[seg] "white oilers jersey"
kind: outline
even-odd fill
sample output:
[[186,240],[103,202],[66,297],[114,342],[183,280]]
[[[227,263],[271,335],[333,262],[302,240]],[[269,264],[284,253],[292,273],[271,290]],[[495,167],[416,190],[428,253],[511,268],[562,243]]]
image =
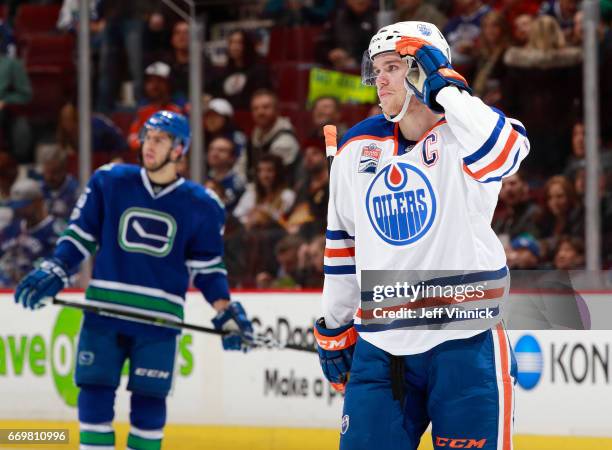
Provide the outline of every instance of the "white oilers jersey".
[[[481,281],[488,287],[480,301],[490,305],[500,304],[508,291],[509,279],[504,248],[490,226],[503,178],[517,172],[521,160],[529,153],[529,142],[522,124],[485,105],[481,100],[453,87],[446,87],[438,94],[437,101],[445,108],[445,116],[416,143],[404,140],[397,124],[386,121],[382,115],[366,119],[349,130],[340,144],[332,167],[324,270],[323,310],[327,326],[332,329],[353,320],[361,338],[395,355],[421,353],[447,340],[472,336],[481,330],[454,329],[449,323],[442,331],[419,328],[409,319],[364,324],[364,316],[373,317],[367,292],[361,293],[362,270],[448,271],[443,284],[466,286]],[[435,299],[424,294],[419,296],[421,307],[435,306]],[[399,307],[401,298],[392,306]]]

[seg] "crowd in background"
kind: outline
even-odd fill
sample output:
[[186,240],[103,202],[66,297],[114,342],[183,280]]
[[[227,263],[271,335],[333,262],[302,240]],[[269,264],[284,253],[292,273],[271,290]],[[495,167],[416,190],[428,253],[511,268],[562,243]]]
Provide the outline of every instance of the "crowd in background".
[[[322,286],[329,179],[322,136],[322,125],[336,124],[340,136],[357,121],[381,111],[377,105],[345,105],[333,96],[323,96],[308,104],[295,90],[279,88],[288,75],[286,62],[276,60],[279,30],[305,30],[310,32],[304,52],[290,67],[304,65],[358,74],[362,56],[376,28],[376,0],[269,0],[208,8],[208,28],[225,21],[234,25],[225,37],[221,59],[208,50],[204,56],[203,131],[205,144],[206,186],[217,193],[226,205],[225,255],[231,286],[249,288],[318,288]],[[583,14],[579,0],[395,0],[394,20],[420,20],[435,23],[451,45],[453,66],[468,79],[473,90],[484,102],[523,122],[530,138],[531,152],[518,173],[504,180],[492,226],[505,245],[510,269],[578,269],[584,267],[585,128],[582,117]],[[74,71],[74,36],[77,25],[77,1],[5,1],[0,37],[0,181],[0,213],[0,287],[12,287],[35,264],[50,253],[80,195],[76,174],[79,134]],[[95,164],[138,161],[140,127],[153,112],[163,109],[189,114],[189,25],[156,1],[97,0],[92,11],[93,88],[92,145]],[[612,125],[610,120],[601,120],[600,156],[603,175],[599,181],[603,240],[602,258],[605,269],[612,267]],[[600,116],[607,119],[612,114],[612,0],[601,0],[601,21],[597,30],[600,77]],[[59,42],[71,38],[70,56],[56,79],[53,74],[54,64],[36,56],[36,42]],[[35,5],[45,7],[56,4],[53,30],[24,32],[26,7]],[[69,86],[57,97],[51,97],[59,85],[44,85],[50,79]],[[189,160],[181,162],[182,175],[189,177]],[[268,24],[265,29],[248,25],[254,22]],[[56,99],[47,108],[46,99]]]

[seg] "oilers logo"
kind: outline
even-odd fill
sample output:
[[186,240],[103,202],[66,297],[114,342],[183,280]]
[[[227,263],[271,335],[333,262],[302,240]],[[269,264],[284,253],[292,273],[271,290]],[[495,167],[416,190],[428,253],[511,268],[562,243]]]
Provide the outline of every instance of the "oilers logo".
[[435,192],[430,182],[423,172],[413,165],[403,162],[387,165],[374,177],[368,189],[366,197],[366,209],[371,224],[378,235],[386,242],[393,245],[400,246],[411,244],[425,236],[435,220],[437,204]]

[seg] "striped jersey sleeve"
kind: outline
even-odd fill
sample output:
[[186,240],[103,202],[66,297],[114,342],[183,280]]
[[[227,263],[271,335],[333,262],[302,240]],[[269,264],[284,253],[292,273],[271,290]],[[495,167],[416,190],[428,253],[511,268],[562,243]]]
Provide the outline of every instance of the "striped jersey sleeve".
[[58,241],[54,256],[59,259],[70,269],[76,268],[81,261],[95,255],[98,247],[101,233],[101,228],[104,218],[104,199],[102,185],[104,174],[108,169],[103,167],[97,170],[91,178],[84,191],[79,198],[71,214],[69,224]]
[[526,157],[529,152],[530,146],[524,126],[517,120],[508,118],[500,111],[485,105],[480,99],[454,87],[448,87],[441,90],[435,99],[444,107],[447,123],[458,142],[463,163],[463,172],[480,183],[498,182],[503,178],[516,173],[522,160]]
[[223,259],[223,251],[224,247],[223,238],[225,218],[225,211],[221,203],[209,196],[198,210],[198,226],[194,227],[194,232],[188,246],[189,252],[185,263],[189,271],[193,283],[202,293],[207,301],[211,304],[220,299],[230,299],[229,286],[227,278],[227,271]]
[[323,313],[328,328],[336,328],[351,321],[359,305],[360,293],[356,275],[355,250],[355,232],[353,202],[350,172],[350,149],[346,149],[343,154],[337,156],[332,166],[330,181],[330,193],[326,237],[326,246],[324,256],[324,272],[325,276],[322,301]]

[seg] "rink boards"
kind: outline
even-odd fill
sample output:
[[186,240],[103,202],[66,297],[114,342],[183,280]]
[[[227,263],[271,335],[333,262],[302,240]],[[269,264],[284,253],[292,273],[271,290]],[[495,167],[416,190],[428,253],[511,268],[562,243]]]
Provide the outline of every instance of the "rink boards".
[[[166,442],[174,449],[206,448],[217,449],[320,449],[337,448],[342,401],[322,378],[316,354],[290,350],[260,350],[246,354],[223,352],[217,336],[189,332],[180,337],[174,390],[169,402],[169,424]],[[524,369],[516,389],[516,449],[612,448],[612,430],[612,416],[609,407],[612,402],[612,331],[543,331],[535,332],[509,331],[510,338]],[[15,426],[42,426],[50,421],[59,421],[76,431],[76,397],[78,392],[72,380],[76,340],[80,324],[80,313],[74,310],[48,307],[34,313],[16,307],[9,292],[0,294],[0,428]],[[253,318],[258,331],[265,331],[283,341],[307,345],[313,342],[311,326],[319,311],[320,294],[315,292],[272,292],[260,293],[244,292],[235,294]],[[212,310],[197,293],[190,293],[187,300],[186,321],[209,326]],[[117,399],[117,419],[124,424],[128,419],[129,395],[122,390]],[[600,292],[583,296],[591,306],[609,297],[610,293]],[[62,297],[80,299],[83,293],[73,292]],[[426,439],[421,448],[431,448],[430,440]]]

